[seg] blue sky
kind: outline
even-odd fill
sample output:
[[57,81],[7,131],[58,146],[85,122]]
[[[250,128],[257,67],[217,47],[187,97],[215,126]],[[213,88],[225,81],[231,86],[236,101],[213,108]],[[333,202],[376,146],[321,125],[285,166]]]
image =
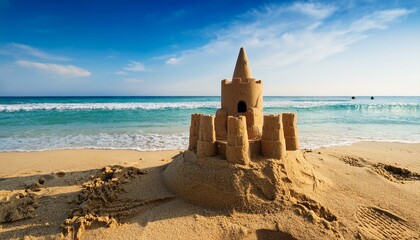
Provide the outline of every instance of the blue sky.
[[0,96],[156,95],[220,95],[220,80],[231,77],[239,49],[245,46],[255,78],[264,80],[264,95],[420,95],[420,1],[356,1],[352,0],[334,1],[169,1],[101,1],[97,0],[81,1],[42,1],[0,0]]

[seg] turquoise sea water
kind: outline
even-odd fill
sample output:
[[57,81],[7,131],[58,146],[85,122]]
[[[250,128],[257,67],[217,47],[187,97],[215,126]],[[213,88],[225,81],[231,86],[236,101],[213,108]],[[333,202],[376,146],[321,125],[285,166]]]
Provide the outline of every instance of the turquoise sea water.
[[[185,149],[188,144],[188,135],[191,113],[215,114],[220,105],[220,97],[0,97],[0,151],[33,151],[51,149],[93,148],[150,150],[167,149]],[[374,101],[367,97],[357,97],[354,101],[348,97],[264,97],[264,113],[298,112],[298,126],[302,148],[315,148],[325,146],[350,144],[359,141],[379,141],[420,142],[420,97],[375,97]]]

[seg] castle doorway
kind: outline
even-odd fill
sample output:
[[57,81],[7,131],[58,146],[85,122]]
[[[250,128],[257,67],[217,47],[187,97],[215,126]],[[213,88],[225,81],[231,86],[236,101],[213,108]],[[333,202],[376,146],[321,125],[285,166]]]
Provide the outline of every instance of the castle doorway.
[[244,101],[240,101],[238,104],[238,107],[237,112],[240,113],[245,113],[247,110],[247,106],[245,102]]

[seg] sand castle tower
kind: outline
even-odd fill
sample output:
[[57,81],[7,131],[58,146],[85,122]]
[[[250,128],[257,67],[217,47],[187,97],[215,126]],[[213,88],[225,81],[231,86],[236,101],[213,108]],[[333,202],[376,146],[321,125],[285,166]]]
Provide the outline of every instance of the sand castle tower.
[[195,152],[198,157],[213,157],[218,155],[230,162],[234,164],[240,164],[247,165],[251,159],[260,156],[279,159],[283,158],[286,154],[286,150],[295,150],[299,149],[299,141],[297,131],[297,121],[295,113],[288,113],[263,116],[263,99],[262,88],[263,84],[261,80],[256,80],[252,76],[250,64],[244,49],[241,47],[237,60],[232,79],[231,81],[224,79],[221,83],[221,108],[217,110],[215,117],[198,114],[193,114],[191,118],[190,137],[189,150]]
[[246,54],[244,49],[241,47],[237,60],[232,79],[232,81],[224,80],[221,83],[221,109],[218,110],[216,114],[216,138],[222,140],[227,139],[227,122],[228,116],[245,116],[247,128],[248,138],[252,139],[261,137],[263,121],[263,114],[262,110],[263,106],[262,89],[262,81],[260,80],[256,81],[252,76],[251,68]]

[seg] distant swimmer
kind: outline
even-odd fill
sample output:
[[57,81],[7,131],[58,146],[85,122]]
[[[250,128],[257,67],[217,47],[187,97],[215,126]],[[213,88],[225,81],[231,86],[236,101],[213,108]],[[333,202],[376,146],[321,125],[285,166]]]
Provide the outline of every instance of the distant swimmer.
[[356,99],[353,95],[351,99]]
[[371,100],[374,100],[374,98],[375,97],[371,96]]

